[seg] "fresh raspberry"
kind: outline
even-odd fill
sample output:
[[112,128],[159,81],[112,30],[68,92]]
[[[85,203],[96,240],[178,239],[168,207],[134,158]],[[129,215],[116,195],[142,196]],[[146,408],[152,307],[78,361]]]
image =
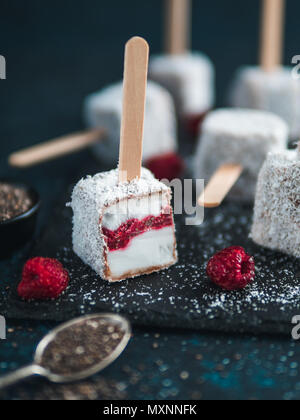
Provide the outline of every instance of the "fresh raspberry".
[[23,269],[22,280],[18,287],[18,293],[20,297],[26,300],[40,300],[55,299],[67,288],[69,281],[69,275],[60,262],[54,259],[38,257],[28,260]]
[[250,283],[255,279],[255,263],[254,258],[245,252],[244,248],[232,246],[214,255],[210,260],[207,266],[207,274],[215,284],[223,288],[223,289],[231,291],[245,288]]
[[183,172],[184,168],[184,163],[180,156],[174,153],[170,153],[161,156],[152,158],[147,161],[145,166],[154,174],[156,178],[160,180],[165,179],[171,181],[181,176]]

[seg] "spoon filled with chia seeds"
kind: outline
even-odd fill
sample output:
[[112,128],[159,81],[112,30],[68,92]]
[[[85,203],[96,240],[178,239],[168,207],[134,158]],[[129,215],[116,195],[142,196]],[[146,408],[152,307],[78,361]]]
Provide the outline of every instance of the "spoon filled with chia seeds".
[[69,383],[85,379],[101,371],[117,359],[125,349],[131,337],[131,328],[129,322],[123,317],[113,314],[98,314],[79,318],[64,324],[50,332],[39,344],[36,351],[33,364],[0,378],[0,390],[15,384],[20,381],[33,376],[39,376],[44,377],[54,383]]

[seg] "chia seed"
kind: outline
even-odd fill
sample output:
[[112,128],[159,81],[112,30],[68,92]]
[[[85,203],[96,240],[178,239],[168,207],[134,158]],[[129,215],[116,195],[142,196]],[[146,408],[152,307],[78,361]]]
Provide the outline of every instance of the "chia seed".
[[25,189],[6,183],[0,182],[0,223],[14,218],[26,212],[31,208],[33,204],[31,199]]
[[124,337],[125,333],[118,325],[114,325],[104,320],[85,320],[58,333],[55,339],[49,344],[44,353],[42,358],[41,365],[52,373],[60,375],[70,375],[82,372],[100,363],[110,355],[117,347]]

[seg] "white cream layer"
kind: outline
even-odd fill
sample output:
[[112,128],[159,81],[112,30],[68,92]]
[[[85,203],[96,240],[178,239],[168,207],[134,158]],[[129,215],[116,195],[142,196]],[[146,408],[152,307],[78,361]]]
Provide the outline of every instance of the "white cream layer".
[[167,227],[159,230],[153,230],[145,233],[133,239],[127,248],[123,250],[113,251],[108,253],[107,261],[113,278],[119,278],[128,273],[131,272],[133,276],[140,271],[145,271],[152,267],[159,267],[169,265],[175,262],[174,259],[174,227]]

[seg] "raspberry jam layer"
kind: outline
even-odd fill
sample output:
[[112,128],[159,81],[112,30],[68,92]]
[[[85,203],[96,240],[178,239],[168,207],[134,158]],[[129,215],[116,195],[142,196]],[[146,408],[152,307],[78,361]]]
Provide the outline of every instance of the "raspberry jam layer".
[[185,117],[185,123],[186,129],[191,136],[195,139],[197,138],[201,131],[201,127],[204,120],[207,115],[208,111],[203,113],[190,115]]
[[144,164],[155,176],[159,180],[166,179],[170,181],[181,176],[184,170],[185,165],[183,160],[180,156],[175,153],[169,153],[161,156],[157,156],[150,159]]
[[153,230],[158,230],[162,229],[166,227],[173,226],[173,218],[171,209],[167,209],[167,212],[162,213],[159,217],[149,216],[141,220],[135,219],[129,220],[121,225],[117,230],[113,231],[106,228],[102,228],[103,233],[105,237],[109,251],[115,251],[119,250],[126,249],[132,239],[146,232]]

